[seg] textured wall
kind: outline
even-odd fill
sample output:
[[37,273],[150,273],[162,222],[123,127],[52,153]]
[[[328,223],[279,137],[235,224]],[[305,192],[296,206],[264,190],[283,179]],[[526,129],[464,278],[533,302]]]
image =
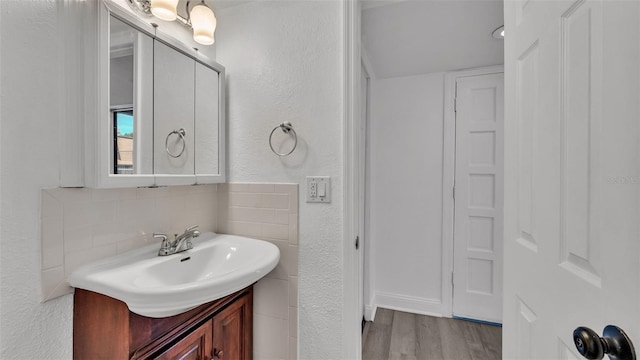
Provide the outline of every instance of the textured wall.
[[71,357],[72,317],[72,298],[68,296],[40,304],[40,188],[57,186],[59,182],[58,166],[59,126],[61,119],[61,104],[59,71],[60,65],[56,35],[57,27],[57,1],[37,1],[0,1],[0,29],[1,59],[0,76],[2,105],[1,161],[2,174],[1,187],[0,247],[1,251],[0,324],[0,359],[62,359]]
[[[302,195],[299,210],[299,354],[301,359],[342,359],[343,336],[344,332],[341,318],[343,298],[342,279],[343,268],[342,249],[342,64],[342,1],[266,1],[254,2],[225,9],[218,13],[217,48],[217,60],[226,66],[228,78],[228,173],[230,182],[290,182],[304,184],[306,175],[332,175],[333,202],[329,204],[307,204]],[[291,121],[299,137],[298,148],[290,157],[279,158],[271,152],[267,140],[272,128],[284,121]],[[286,140],[277,134],[276,147]],[[299,192],[304,194],[304,185]]]

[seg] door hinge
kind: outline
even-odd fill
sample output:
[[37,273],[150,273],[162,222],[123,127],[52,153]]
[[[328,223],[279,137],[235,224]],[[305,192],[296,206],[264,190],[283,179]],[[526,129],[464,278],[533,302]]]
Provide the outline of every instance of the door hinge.
[[457,98],[454,98],[454,112],[457,112]]
[[357,251],[359,248],[359,236],[357,236],[355,240],[355,247]]
[[452,271],[451,276],[451,284],[453,288],[454,285],[454,274]]
[[453,198],[455,201],[455,185],[453,188]]

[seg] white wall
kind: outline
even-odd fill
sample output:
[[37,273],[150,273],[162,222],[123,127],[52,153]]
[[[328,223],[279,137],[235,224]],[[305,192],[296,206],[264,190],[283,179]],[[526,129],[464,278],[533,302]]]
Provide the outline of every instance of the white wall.
[[[328,175],[332,177],[332,202],[328,204],[307,204],[304,200],[304,186],[300,187],[299,230],[299,354],[301,359],[342,359],[343,340],[345,332],[341,319],[343,298],[342,217],[342,100],[343,76],[342,1],[269,1],[250,3],[221,10],[218,14],[217,47],[217,61],[226,66],[228,79],[228,173],[230,182],[290,182],[304,184],[306,175]],[[290,157],[279,158],[269,150],[268,137],[272,129],[283,121],[291,121],[298,135],[298,147]]]
[[370,128],[371,136],[370,157],[371,161],[370,178],[370,195],[371,213],[369,238],[373,248],[373,303],[369,305],[421,313],[442,314],[442,284],[442,213],[443,125],[444,73],[434,73],[424,75],[383,79],[372,81]]
[[0,247],[1,251],[0,326],[1,339],[0,359],[57,359],[70,358],[72,330],[72,297],[68,296],[40,304],[40,188],[56,187],[59,183],[58,160],[62,100],[58,86],[62,82],[59,70],[61,66],[56,35],[57,28],[57,3],[53,1],[0,1],[0,23],[1,65],[0,70],[2,131],[0,145],[2,175],[1,188]]

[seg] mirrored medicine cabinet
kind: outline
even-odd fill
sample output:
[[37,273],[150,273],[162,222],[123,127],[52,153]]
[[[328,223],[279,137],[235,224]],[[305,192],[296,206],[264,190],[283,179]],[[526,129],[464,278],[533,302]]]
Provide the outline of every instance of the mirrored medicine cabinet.
[[97,138],[95,153],[97,158],[93,184],[99,188],[178,185],[216,183],[225,182],[225,138],[224,90],[225,72],[224,67],[171,37],[127,11],[105,2],[100,7],[99,81],[98,120],[94,127]]

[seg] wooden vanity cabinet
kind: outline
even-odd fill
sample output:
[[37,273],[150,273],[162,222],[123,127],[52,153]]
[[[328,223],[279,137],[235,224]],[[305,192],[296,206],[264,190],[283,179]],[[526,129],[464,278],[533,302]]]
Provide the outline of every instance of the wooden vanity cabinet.
[[231,295],[200,306],[185,313],[165,318],[150,318],[131,313],[124,302],[90,291],[77,289],[74,296],[74,320],[73,335],[74,359],[149,359],[252,360],[252,336],[253,288],[249,287]]
[[142,357],[142,359],[147,359],[168,360],[173,359],[190,360],[209,359],[212,357],[213,321],[209,320],[190,332],[183,338],[179,339],[168,348],[162,351],[158,354],[150,354],[150,357]]

